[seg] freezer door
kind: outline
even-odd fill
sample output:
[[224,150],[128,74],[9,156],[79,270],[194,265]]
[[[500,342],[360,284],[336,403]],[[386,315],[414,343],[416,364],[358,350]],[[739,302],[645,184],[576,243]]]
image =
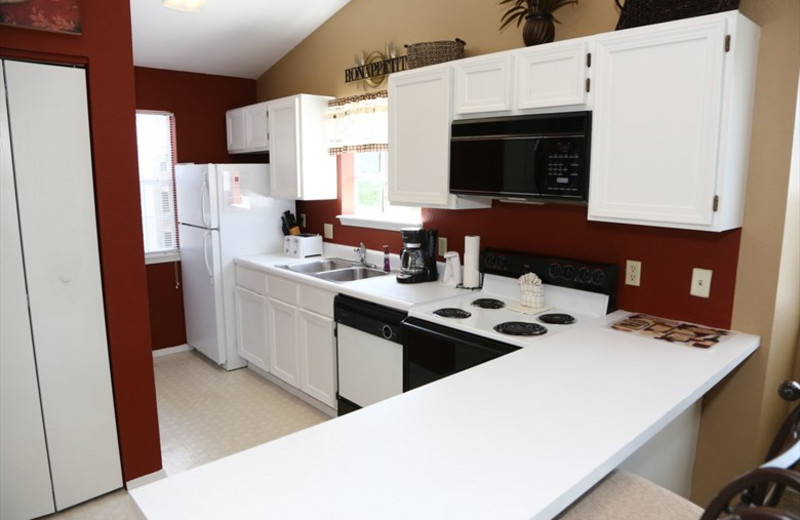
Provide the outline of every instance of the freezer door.
[[176,190],[178,222],[201,227],[218,228],[218,212],[219,214],[216,170],[215,165],[205,164],[177,164],[176,169]]
[[181,239],[181,261],[185,319],[187,342],[203,354],[218,364],[227,362],[226,344],[224,334],[224,315],[219,253],[219,232],[185,225],[181,225],[180,235]]

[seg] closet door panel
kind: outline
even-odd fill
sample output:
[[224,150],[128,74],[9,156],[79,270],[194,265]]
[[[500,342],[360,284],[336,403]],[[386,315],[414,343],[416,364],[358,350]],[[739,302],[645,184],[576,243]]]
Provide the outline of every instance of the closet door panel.
[[12,520],[38,517],[55,511],[52,492],[30,325],[18,222],[15,185],[10,143],[3,69],[0,61],[0,184],[0,425],[0,518]]
[[85,72],[81,69],[20,62],[7,62],[6,69],[12,142],[16,175],[23,254],[27,278],[33,336],[56,505],[59,510],[120,487],[122,483],[106,334],[96,228]]

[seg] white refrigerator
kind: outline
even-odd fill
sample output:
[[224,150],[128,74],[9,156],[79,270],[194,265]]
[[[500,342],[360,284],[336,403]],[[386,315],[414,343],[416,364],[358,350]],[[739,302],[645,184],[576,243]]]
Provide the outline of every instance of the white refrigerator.
[[234,302],[235,276],[234,257],[282,251],[281,215],[285,210],[295,211],[295,201],[270,198],[269,164],[179,164],[176,168],[176,189],[185,319],[187,343],[216,363],[228,370],[244,367],[247,363],[237,352]]

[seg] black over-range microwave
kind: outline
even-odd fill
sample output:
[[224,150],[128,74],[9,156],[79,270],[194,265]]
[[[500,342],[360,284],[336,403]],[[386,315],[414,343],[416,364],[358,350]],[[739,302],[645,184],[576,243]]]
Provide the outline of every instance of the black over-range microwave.
[[490,197],[514,201],[569,202],[583,203],[587,202],[592,113],[578,112],[453,121],[451,131],[450,160],[450,192],[455,194]]

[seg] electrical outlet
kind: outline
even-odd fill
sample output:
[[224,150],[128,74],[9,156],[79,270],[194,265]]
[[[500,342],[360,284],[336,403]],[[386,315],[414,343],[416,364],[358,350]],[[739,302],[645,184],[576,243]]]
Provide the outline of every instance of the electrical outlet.
[[640,261],[630,260],[626,260],[625,284],[635,286],[640,286],[641,271],[642,269]]
[[710,290],[713,271],[708,269],[694,268],[692,274],[692,278],[690,290],[690,294],[697,297],[706,298],[710,298]]
[[333,225],[328,223],[325,223],[323,229],[323,235],[325,239],[333,239]]
[[447,243],[447,238],[443,237],[439,237],[438,240],[438,256],[444,256],[444,255],[447,251],[448,244]]
[[300,220],[299,225],[301,228],[305,228],[307,227],[306,222],[306,214],[304,213],[300,213],[299,216]]

